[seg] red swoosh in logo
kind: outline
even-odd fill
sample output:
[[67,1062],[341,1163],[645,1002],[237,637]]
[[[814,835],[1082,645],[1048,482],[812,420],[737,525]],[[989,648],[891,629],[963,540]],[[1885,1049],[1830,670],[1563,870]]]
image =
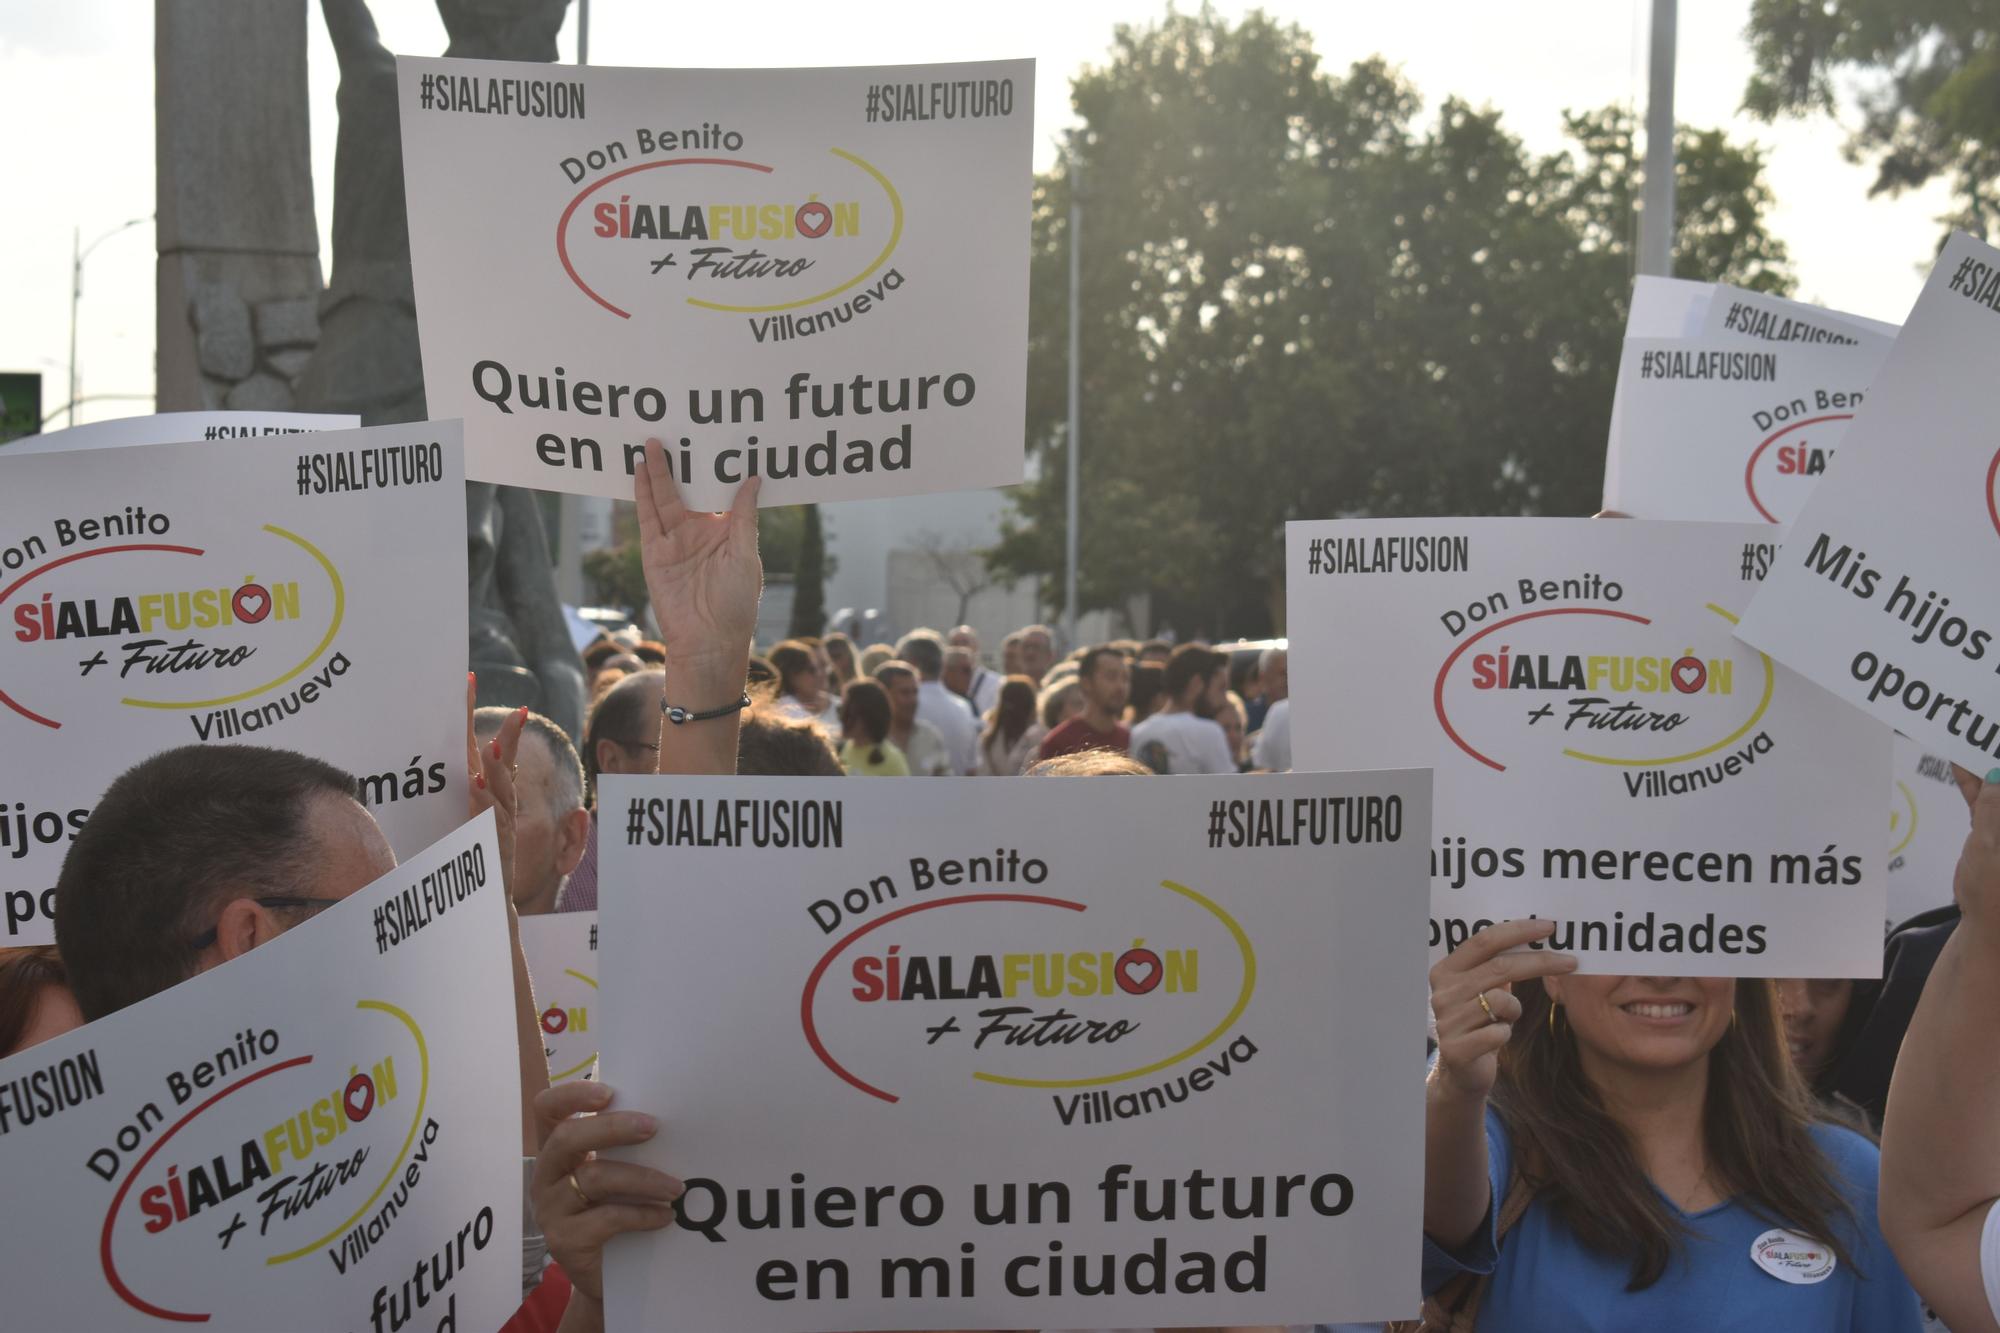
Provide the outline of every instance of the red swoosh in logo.
[[857,939],[885,925],[918,912],[968,903],[989,902],[1017,902],[1058,907],[1077,912],[1087,911],[1086,906],[1072,901],[1027,894],[985,893],[967,895],[901,908],[853,931],[833,945],[814,967],[804,987],[801,1000],[802,1027],[810,1047],[823,1064],[843,1080],[861,1091],[890,1103],[900,1101],[899,1097],[868,1083],[849,1071],[829,1054],[818,1034],[813,1011],[816,989],[832,961]]
[[1444,689],[1448,674],[1459,658],[1468,648],[1487,635],[1505,627],[1529,620],[1556,615],[1593,615],[1622,619],[1644,625],[1652,624],[1651,619],[1635,614],[1596,608],[1555,608],[1521,614],[1494,623],[1463,641],[1445,660],[1434,682],[1434,709],[1441,726],[1454,744],[1471,757],[1496,771],[1505,771],[1505,766],[1471,747],[1458,733],[1449,720],[1444,703]]

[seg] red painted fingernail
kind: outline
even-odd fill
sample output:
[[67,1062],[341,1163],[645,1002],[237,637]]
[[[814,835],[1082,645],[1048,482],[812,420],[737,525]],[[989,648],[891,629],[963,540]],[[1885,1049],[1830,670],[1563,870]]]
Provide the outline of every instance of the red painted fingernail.
[[501,754],[501,748],[497,737],[492,740],[490,746],[490,750],[493,757],[499,758]]
[[525,719],[528,715],[530,711],[527,706],[523,706],[518,709],[517,716]]
[[473,775],[475,785],[481,789],[485,789],[486,783],[483,773],[476,773]]

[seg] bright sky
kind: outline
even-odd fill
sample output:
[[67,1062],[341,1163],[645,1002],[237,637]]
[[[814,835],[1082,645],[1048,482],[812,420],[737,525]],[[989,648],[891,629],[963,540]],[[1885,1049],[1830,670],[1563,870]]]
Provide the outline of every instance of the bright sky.
[[[12,206],[0,213],[0,370],[42,370],[46,411],[66,400],[72,228],[82,228],[83,244],[153,210],[153,5],[142,0],[0,0],[0,113]],[[1038,60],[1037,169],[1049,165],[1052,144],[1070,122],[1069,76],[1105,59],[1116,23],[1150,21],[1164,11],[1145,0],[1018,0],[998,5],[876,0],[857,7],[769,0],[750,17],[727,8],[691,9],[654,0],[591,0],[592,63],[652,66],[841,65],[1032,57]],[[1461,0],[1391,5],[1342,0],[1273,0],[1266,11],[1309,30],[1328,70],[1379,52],[1401,66],[1433,107],[1448,94],[1502,109],[1505,124],[1539,151],[1560,146],[1561,110],[1644,100],[1648,0],[1537,0],[1532,4]],[[1681,6],[1677,118],[1686,124],[1720,126],[1769,148],[1775,231],[1793,248],[1803,298],[1887,320],[1900,320],[1920,287],[1949,198],[1940,186],[1897,200],[1866,198],[1873,169],[1842,161],[1843,130],[1825,118],[1765,126],[1737,112],[1750,64],[1741,32],[1749,0],[1705,0]],[[151,393],[154,338],[153,238],[149,224],[108,240],[87,261],[77,355],[84,394]],[[311,7],[308,93],[324,263],[330,222],[337,72],[316,4]],[[446,39],[432,0],[372,0],[378,24],[392,50],[439,55]],[[139,401],[87,403],[79,422],[150,410]],[[575,57],[575,3],[560,43],[566,60]],[[1233,18],[1248,6],[1224,2],[1217,10]]]

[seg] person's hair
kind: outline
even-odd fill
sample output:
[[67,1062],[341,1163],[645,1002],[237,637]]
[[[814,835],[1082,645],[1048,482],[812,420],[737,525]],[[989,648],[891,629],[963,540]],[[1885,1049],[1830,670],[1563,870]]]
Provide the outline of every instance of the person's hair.
[[1007,633],[1002,640],[1001,648],[1018,647],[1026,631],[1018,629]]
[[1011,747],[1035,723],[1038,709],[1035,685],[1032,679],[1023,674],[1006,677],[1001,685],[987,724],[980,738],[982,748],[990,746],[997,736],[1005,746]]
[[907,676],[913,680],[921,680],[920,676],[913,666],[899,659],[891,659],[878,664],[871,673],[874,679],[886,685],[892,681]]
[[1044,727],[1052,731],[1064,721],[1069,699],[1080,692],[1081,687],[1077,678],[1072,675],[1043,687],[1039,695],[1037,704]]
[[890,704],[886,690],[875,680],[862,678],[849,682],[842,695],[840,715],[843,730],[851,740],[857,729],[855,723],[871,737],[871,747],[867,756],[867,763],[879,764],[884,760],[883,749],[892,721]]
[[585,647],[581,655],[584,663],[588,670],[593,672],[602,668],[609,659],[625,652],[625,647],[601,632],[594,640]]
[[67,986],[67,975],[58,950],[52,945],[0,949],[0,1057],[5,1057],[18,1049],[45,991]]
[[630,651],[639,660],[649,665],[664,666],[667,659],[667,651],[665,645],[659,641],[643,640]]
[[1195,644],[1184,644],[1175,649],[1165,668],[1164,689],[1170,701],[1177,701],[1188,684],[1197,680],[1205,681],[1228,665],[1228,657],[1210,648]]
[[742,714],[738,741],[737,774],[763,776],[844,776],[843,769],[824,729],[812,721],[791,721],[760,705]]
[[[551,780],[546,797],[548,813],[556,820],[584,806],[585,788],[583,764],[569,737],[557,723],[541,714],[530,712],[523,737],[532,736],[544,747],[551,765]],[[516,710],[503,707],[483,707],[475,711],[474,730],[477,739],[487,740],[496,735],[505,720]]]
[[1106,657],[1121,657],[1125,655],[1117,648],[1109,644],[1102,644],[1083,650],[1077,661],[1077,676],[1087,678],[1095,672],[1099,663]]
[[1233,693],[1247,693],[1250,679],[1260,671],[1259,656],[1247,656],[1239,657],[1233,654],[1225,654],[1229,667],[1230,689]]
[[1049,646],[1051,653],[1055,651],[1056,637],[1053,630],[1047,625],[1036,623],[1023,627],[1017,632],[1020,637],[1020,641],[1024,643],[1029,637],[1037,635],[1041,636]]
[[861,674],[872,675],[881,664],[895,659],[895,648],[890,644],[878,642],[868,645],[862,652],[859,659],[859,669]]
[[1260,676],[1269,671],[1280,658],[1288,658],[1288,648],[1272,646],[1264,649],[1259,653],[1256,659],[1257,670]]
[[803,641],[794,639],[780,643],[769,652],[768,659],[777,673],[776,695],[780,697],[788,695],[798,697],[795,683],[798,675],[818,667],[818,659],[812,647]]
[[1151,715],[1156,709],[1159,698],[1165,691],[1166,669],[1154,663],[1135,662],[1132,668],[1128,702],[1135,721],[1142,720]]
[[629,747],[645,740],[645,731],[650,726],[657,731],[658,721],[657,708],[651,700],[649,689],[636,683],[650,676],[664,676],[660,671],[650,670],[628,676],[595,701],[587,719],[582,753],[588,796],[594,801],[595,787],[600,776],[597,757],[598,743],[607,739]]
[[843,632],[834,631],[825,636],[823,645],[835,676],[844,685],[846,681],[854,678],[859,669],[859,653],[851,638]]
[[924,629],[911,631],[898,641],[895,650],[897,659],[909,663],[924,681],[936,680],[941,673],[944,659],[944,643],[935,631]]
[[107,788],[69,848],[56,884],[55,930],[74,996],[86,1021],[94,1021],[178,984],[195,973],[199,952],[190,944],[212,924],[212,915],[227,898],[289,895],[310,879],[325,853],[306,832],[310,801],[323,794],[359,799],[354,777],[316,758],[281,749],[241,745],[190,745],[162,751],[127,770]]
[[1091,749],[1042,760],[1026,770],[1026,776],[1057,776],[1152,775],[1152,770],[1119,752],[1100,749]]
[[1175,650],[1173,645],[1162,639],[1155,638],[1142,643],[1138,650],[1138,655],[1142,657],[1149,655],[1164,655],[1170,658]]
[[[1551,998],[1538,980],[1514,987],[1523,1011],[1502,1051],[1491,1101],[1514,1142],[1516,1169],[1586,1247],[1632,1263],[1628,1291],[1645,1290],[1661,1277],[1690,1230],[1650,1181],[1627,1136],[1586,1077],[1574,1033],[1560,1016],[1551,1024]],[[1855,1220],[1810,1130],[1820,1114],[1789,1056],[1775,986],[1767,979],[1742,979],[1734,983],[1735,1016],[1710,1054],[1703,1128],[1708,1160],[1720,1183],[1755,1216],[1774,1225],[1788,1227],[1830,1247],[1841,1264],[1853,1267],[1853,1257],[1839,1239],[1837,1222]]]

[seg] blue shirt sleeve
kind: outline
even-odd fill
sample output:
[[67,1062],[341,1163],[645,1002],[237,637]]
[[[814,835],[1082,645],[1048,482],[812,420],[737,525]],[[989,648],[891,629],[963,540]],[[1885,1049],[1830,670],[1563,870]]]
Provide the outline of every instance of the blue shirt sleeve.
[[1460,1274],[1492,1274],[1497,1264],[1497,1210],[1505,1195],[1511,1172],[1511,1140],[1496,1113],[1489,1106],[1485,1121],[1489,1161],[1489,1207],[1481,1226],[1464,1245],[1455,1250],[1447,1250],[1426,1234],[1423,1241],[1422,1290],[1427,1297]]
[[1880,1168],[1878,1148],[1861,1135],[1840,1127],[1825,1125],[1814,1127],[1814,1137],[1831,1165],[1843,1196],[1854,1210],[1854,1222],[1848,1239],[1860,1280],[1856,1282],[1851,1327],[1857,1333],[1920,1333],[1923,1327],[1920,1303],[1884,1238],[1877,1219]]

